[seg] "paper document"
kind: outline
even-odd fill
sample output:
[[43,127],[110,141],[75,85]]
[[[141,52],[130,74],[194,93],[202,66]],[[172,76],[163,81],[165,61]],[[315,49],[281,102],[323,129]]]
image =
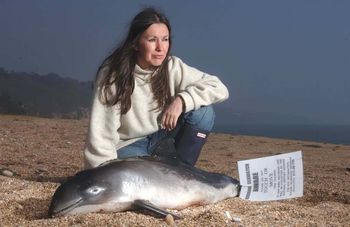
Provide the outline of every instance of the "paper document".
[[303,196],[303,174],[302,151],[295,151],[297,152],[288,153],[260,158],[240,161],[238,161],[238,166],[239,176],[241,187],[240,198],[255,201],[263,201],[278,200],[299,197]]

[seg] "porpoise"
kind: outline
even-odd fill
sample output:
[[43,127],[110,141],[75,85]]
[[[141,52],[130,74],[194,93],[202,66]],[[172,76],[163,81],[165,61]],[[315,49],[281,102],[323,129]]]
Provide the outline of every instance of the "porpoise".
[[[172,209],[179,210],[194,205],[201,205],[215,203],[224,199],[238,196],[240,189],[239,181],[229,176],[217,173],[208,172],[172,159],[152,157],[142,157],[110,161],[98,167],[81,171],[69,179],[58,187],[53,196],[48,212],[51,217],[83,213],[106,211],[104,212],[117,212],[136,209],[135,208],[145,208],[164,216],[170,213],[164,209]],[[176,219],[179,216],[173,215]]]

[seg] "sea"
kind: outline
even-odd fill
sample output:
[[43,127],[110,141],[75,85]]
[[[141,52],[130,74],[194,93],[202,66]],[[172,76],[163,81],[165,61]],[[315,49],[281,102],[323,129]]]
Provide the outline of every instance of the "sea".
[[241,135],[260,136],[275,138],[291,139],[295,140],[310,141],[346,145],[350,145],[350,125],[235,125],[231,126],[218,126],[214,127],[213,131],[218,132]]

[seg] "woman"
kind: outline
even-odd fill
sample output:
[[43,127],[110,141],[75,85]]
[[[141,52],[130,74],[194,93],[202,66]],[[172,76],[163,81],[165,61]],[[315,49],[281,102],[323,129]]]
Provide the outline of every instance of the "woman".
[[97,73],[90,119],[89,131],[84,151],[86,168],[95,167],[102,163],[111,159],[150,155],[162,139],[169,137],[174,138],[177,157],[182,161],[194,166],[214,122],[214,113],[211,104],[223,101],[228,98],[228,90],[216,76],[211,76],[185,64],[179,58],[170,55],[171,43],[171,28],[168,20],[163,14],[152,8],[146,8],[134,17],[129,29],[128,36],[114,52],[104,60]]

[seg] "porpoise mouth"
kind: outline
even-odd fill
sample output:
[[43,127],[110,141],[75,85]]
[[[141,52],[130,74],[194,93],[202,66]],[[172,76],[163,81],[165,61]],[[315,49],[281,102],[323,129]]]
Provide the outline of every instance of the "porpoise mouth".
[[83,200],[81,197],[80,199],[73,203],[59,210],[54,210],[53,205],[54,204],[51,204],[48,215],[50,216],[48,217],[56,217],[61,216],[67,213],[78,206],[79,206],[79,205]]

